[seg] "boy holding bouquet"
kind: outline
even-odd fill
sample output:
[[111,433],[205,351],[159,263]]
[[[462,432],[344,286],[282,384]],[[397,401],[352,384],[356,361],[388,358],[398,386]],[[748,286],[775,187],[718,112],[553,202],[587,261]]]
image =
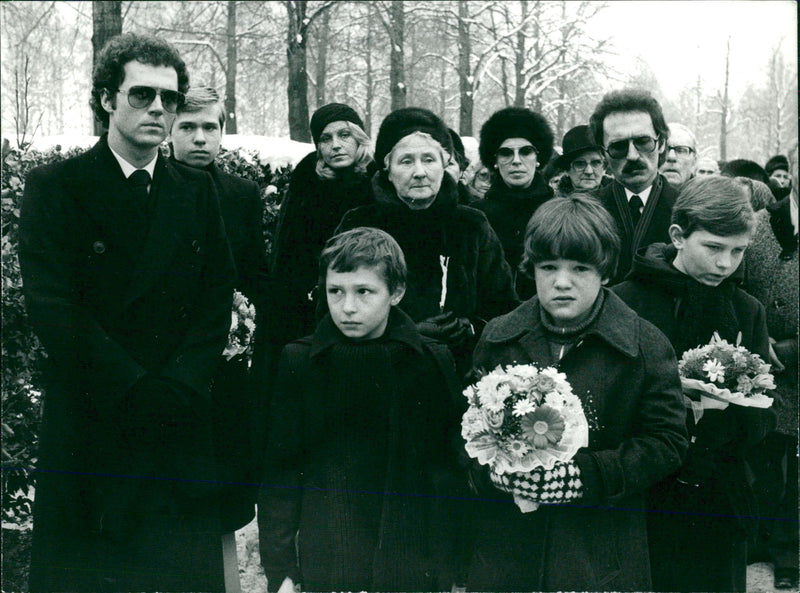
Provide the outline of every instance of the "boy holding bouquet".
[[[767,362],[769,345],[764,306],[736,286],[733,279],[752,236],[755,218],[751,203],[753,187],[748,179],[711,176],[693,179],[685,185],[674,206],[669,231],[671,244],[654,244],[636,254],[628,280],[613,289],[632,309],[666,333],[678,355],[709,343],[715,332],[728,343],[741,345]],[[706,409],[696,422],[694,412],[686,415],[691,442],[683,468],[655,486],[650,494],[653,511],[647,520],[655,591],[746,591],[746,538],[758,514],[744,464],[744,455],[774,427],[774,414],[771,410],[730,404],[726,409]]]
[[[524,474],[504,475],[506,480],[531,483],[548,496],[529,495],[532,503],[541,503],[537,510],[525,513],[488,480],[488,467],[474,465],[470,476],[482,500],[474,502],[473,531],[473,555],[466,588],[476,591],[626,591],[651,589],[645,518],[645,489],[679,467],[687,445],[685,415],[675,357],[669,342],[656,328],[639,317],[603,285],[613,276],[620,245],[611,216],[596,199],[575,193],[568,198],[554,198],[540,207],[527,225],[523,266],[535,279],[538,294],[508,314],[494,319],[486,326],[473,356],[476,368],[490,371],[499,365],[532,364],[538,368],[555,367],[571,385],[572,393],[580,398],[588,420],[588,446],[580,447],[570,461],[559,461],[549,470],[538,468]],[[532,429],[547,436],[551,430],[537,422]],[[558,434],[557,421],[551,431]],[[570,501],[553,505],[553,500]],[[537,447],[535,438],[529,446]]]
[[459,387],[452,358],[446,347],[420,336],[413,321],[397,307],[404,295],[407,271],[404,256],[395,239],[381,230],[359,227],[330,238],[320,256],[320,286],[326,294],[329,311],[312,335],[287,345],[281,356],[272,398],[266,468],[258,503],[260,552],[270,591],[289,592],[297,588],[315,591],[431,591],[449,589],[451,576],[446,574],[445,543],[451,540],[443,494],[453,494],[448,488],[457,475],[453,447],[457,427],[455,405]]

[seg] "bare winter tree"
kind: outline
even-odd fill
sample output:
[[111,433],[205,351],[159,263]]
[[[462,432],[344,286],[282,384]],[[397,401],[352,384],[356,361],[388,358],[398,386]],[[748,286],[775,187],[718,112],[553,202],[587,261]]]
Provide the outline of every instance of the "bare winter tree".
[[[108,40],[122,32],[122,23],[121,0],[93,0],[92,4],[93,24],[92,46],[93,48],[93,64],[95,64],[98,55]],[[103,133],[103,125],[98,121],[93,119],[93,127],[95,135],[99,135]]]

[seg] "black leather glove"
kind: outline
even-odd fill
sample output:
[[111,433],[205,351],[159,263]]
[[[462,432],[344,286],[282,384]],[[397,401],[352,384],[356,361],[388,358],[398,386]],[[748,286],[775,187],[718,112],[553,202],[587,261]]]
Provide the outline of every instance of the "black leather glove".
[[469,319],[465,318],[456,317],[452,310],[444,313],[431,317],[417,323],[417,329],[423,335],[448,344],[455,344],[475,334]]

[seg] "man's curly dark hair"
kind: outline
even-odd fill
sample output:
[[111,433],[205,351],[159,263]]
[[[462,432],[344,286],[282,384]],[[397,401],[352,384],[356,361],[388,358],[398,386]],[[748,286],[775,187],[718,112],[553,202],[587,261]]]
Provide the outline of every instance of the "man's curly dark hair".
[[115,36],[105,45],[98,56],[93,75],[93,85],[90,103],[97,119],[107,128],[109,124],[109,116],[102,106],[101,100],[104,90],[116,91],[123,82],[125,75],[124,65],[134,60],[148,65],[174,67],[178,77],[178,90],[185,94],[189,87],[189,77],[186,65],[175,48],[165,41],[156,37],[128,33]]

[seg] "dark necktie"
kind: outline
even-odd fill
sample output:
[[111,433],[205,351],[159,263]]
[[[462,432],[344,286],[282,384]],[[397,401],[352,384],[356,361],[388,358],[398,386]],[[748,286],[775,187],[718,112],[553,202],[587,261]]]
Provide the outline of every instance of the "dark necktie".
[[146,170],[140,169],[133,172],[128,179],[134,199],[138,205],[142,208],[143,212],[147,213],[149,197],[148,186],[150,183],[150,175]]
[[634,195],[629,199],[629,204],[630,213],[634,230],[638,225],[639,221],[641,217],[641,212],[643,207],[643,203],[641,199],[638,195]]

